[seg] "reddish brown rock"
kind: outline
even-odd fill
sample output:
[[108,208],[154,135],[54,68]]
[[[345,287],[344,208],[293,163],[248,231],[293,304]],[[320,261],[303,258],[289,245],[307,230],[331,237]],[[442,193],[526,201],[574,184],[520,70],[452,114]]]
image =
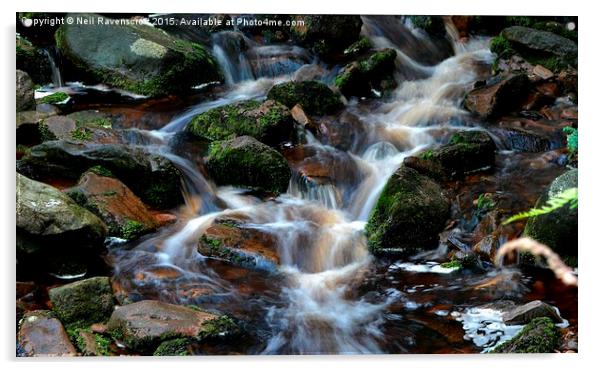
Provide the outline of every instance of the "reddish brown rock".
[[483,118],[490,118],[511,112],[515,108],[519,106],[526,94],[527,88],[529,81],[525,74],[517,74],[507,76],[501,81],[491,85],[477,88],[469,92],[465,99],[464,105],[467,109]]
[[68,336],[59,320],[53,317],[50,311],[39,310],[30,312],[25,315],[20,326],[18,334],[18,342],[22,356],[30,357],[47,356],[76,356],[77,352],[72,344],[69,340]]

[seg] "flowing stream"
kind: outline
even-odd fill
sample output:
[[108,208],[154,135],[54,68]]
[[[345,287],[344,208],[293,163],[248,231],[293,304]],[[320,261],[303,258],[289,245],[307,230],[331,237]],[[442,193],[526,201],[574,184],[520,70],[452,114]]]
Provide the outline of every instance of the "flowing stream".
[[[387,338],[398,337],[419,338],[421,334],[407,336],[413,325],[401,324],[400,305],[404,310],[420,306],[420,301],[408,298],[409,293],[427,289],[424,284],[415,284],[405,292],[390,288],[376,292],[366,288],[378,276],[385,274],[368,252],[364,227],[383,187],[405,157],[438,142],[441,130],[452,131],[460,127],[453,124],[467,115],[461,107],[462,97],[475,81],[486,77],[493,57],[485,39],[475,38],[454,47],[456,54],[435,65],[420,60],[419,54],[400,45],[400,37],[427,52],[434,47],[431,41],[407,28],[400,20],[394,23],[364,16],[363,32],[376,46],[394,48],[397,52],[397,87],[388,99],[369,104],[350,99],[345,109],[360,120],[362,136],[347,150],[340,150],[305,131],[306,147],[315,149],[317,156],[343,156],[355,170],[349,183],[310,183],[302,176],[293,176],[287,193],[270,200],[262,200],[239,189],[215,186],[193,163],[171,152],[167,144],[172,136],[183,129],[193,116],[218,106],[246,99],[262,99],[274,84],[292,79],[301,66],[319,66],[306,50],[285,45],[260,45],[235,32],[216,33],[213,40],[213,52],[225,73],[227,86],[216,98],[191,106],[158,131],[149,132],[161,143],[152,149],[170,159],[184,174],[182,188],[187,202],[180,211],[177,223],[130,245],[113,248],[112,253],[115,276],[131,299],[152,298],[183,304],[196,304],[221,310],[248,320],[256,325],[258,340],[244,349],[249,353],[276,354],[299,354],[404,352],[411,343],[387,345]],[[233,217],[244,222],[244,227],[272,235],[277,245],[279,265],[262,264],[269,274],[228,267],[197,252],[197,240],[217,217]],[[400,269],[390,273],[404,275],[386,280],[405,279],[411,283],[413,275]],[[431,288],[436,289],[445,283],[434,278]]]

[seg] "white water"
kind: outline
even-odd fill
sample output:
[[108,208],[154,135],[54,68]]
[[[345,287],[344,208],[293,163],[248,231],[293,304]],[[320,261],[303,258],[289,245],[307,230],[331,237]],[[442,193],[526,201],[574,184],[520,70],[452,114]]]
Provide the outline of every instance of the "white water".
[[[244,215],[245,226],[275,235],[280,260],[279,273],[285,276],[280,298],[286,304],[269,308],[265,319],[273,334],[262,353],[298,353],[302,354],[333,353],[380,353],[379,340],[383,335],[380,328],[388,301],[372,302],[357,295],[354,290],[362,281],[372,261],[367,249],[364,228],[367,219],[388,179],[399,166],[405,157],[436,142],[431,131],[447,125],[450,119],[466,114],[460,107],[462,95],[480,75],[483,66],[492,60],[484,42],[478,41],[457,49],[460,53],[435,66],[426,66],[413,60],[398,48],[398,86],[391,99],[368,111],[363,111],[361,105],[353,103],[346,108],[359,117],[368,138],[368,143],[350,154],[361,172],[361,180],[352,191],[348,205],[342,206],[340,191],[334,183],[311,187],[293,180],[287,193],[274,200],[264,202],[229,188],[215,189],[184,162],[169,156],[184,172],[188,182],[201,184],[195,188],[185,184],[186,192],[221,200],[226,206],[221,210],[191,205],[203,215],[191,217],[179,231],[158,242],[157,256],[161,263],[171,265],[194,274],[225,290],[228,286],[204,266],[196,251],[196,241],[216,217],[231,214]],[[223,68],[227,71],[230,88],[214,101],[201,103],[179,116],[161,130],[165,133],[181,131],[192,117],[211,108],[236,101],[264,97],[268,89],[276,83],[290,79],[291,75],[250,80],[233,72],[235,63],[221,48],[214,50]],[[374,23],[365,32],[377,46],[396,46],[384,37]],[[305,136],[312,139],[310,144],[322,146],[309,132]],[[410,81],[403,79],[409,74],[424,77]],[[191,261],[202,267],[192,268]]]

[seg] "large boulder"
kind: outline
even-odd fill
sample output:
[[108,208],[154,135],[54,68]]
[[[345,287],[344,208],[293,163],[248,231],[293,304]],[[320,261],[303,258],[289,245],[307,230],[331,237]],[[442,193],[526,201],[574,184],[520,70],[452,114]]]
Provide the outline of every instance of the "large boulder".
[[209,156],[206,163],[207,168],[213,179],[220,185],[231,185],[245,187],[264,192],[278,194],[286,191],[291,177],[291,171],[286,160],[279,152],[249,136],[241,136],[233,139],[212,143]]
[[442,193],[441,187],[428,177],[420,174],[415,170],[402,165],[387,182],[368,221],[366,228],[369,249],[375,254],[404,254],[426,249],[435,246],[438,239],[438,235],[444,227],[449,215],[449,203]]
[[110,282],[109,277],[94,277],[58,287],[49,290],[49,297],[52,304],[52,309],[57,315],[61,322],[68,326],[73,325],[80,327],[97,323],[106,322],[113,311],[114,307],[113,293]]
[[485,86],[479,87],[469,92],[465,98],[464,103],[465,107],[471,112],[485,119],[496,117],[503,114],[508,113],[519,106],[526,94],[528,89],[529,80],[527,76],[523,74],[506,76],[500,81]]
[[51,311],[39,310],[28,312],[23,318],[19,328],[17,341],[18,341],[17,352],[19,356],[29,357],[48,356],[76,356],[77,352],[71,342],[60,321],[54,317]]
[[77,179],[90,168],[99,165],[107,169],[123,182],[146,203],[152,206],[167,208],[177,205],[183,200],[180,189],[180,172],[167,158],[151,153],[146,148],[117,144],[100,145],[85,143],[77,143],[69,141],[59,140],[45,142],[32,148],[17,164],[18,171],[31,177],[44,178],[56,178]]
[[153,350],[160,342],[178,338],[188,338],[199,341],[209,337],[221,336],[235,330],[235,325],[232,320],[225,316],[221,316],[188,307],[175,305],[157,301],[145,300],[115,308],[107,325],[108,330],[114,338],[124,343],[127,347],[138,350]]
[[[577,257],[578,237],[578,208],[572,208],[567,204],[561,208],[549,213],[530,218],[525,226],[524,235],[532,238],[548,246],[563,257]],[[540,208],[551,198],[570,188],[578,188],[578,169],[573,169],[561,175],[554,180],[544,194],[540,197],[535,205],[536,208]]]
[[146,206],[127,186],[117,179],[107,170],[99,166],[84,173],[75,187],[69,189],[65,192],[79,204],[92,212],[102,219],[108,227],[109,235],[118,237],[128,240],[134,239],[143,234],[154,230],[157,226],[157,222]]
[[200,45],[173,37],[161,30],[147,25],[133,23],[123,24],[96,14],[70,14],[69,16],[87,20],[88,24],[75,23],[62,25],[55,34],[57,45],[63,54],[77,69],[93,80],[136,93],[151,96],[155,96],[183,92],[197,85],[223,79],[216,62],[208,51]]
[[495,161],[495,151],[496,147],[491,137],[485,131],[462,131],[452,135],[449,143],[438,148],[428,150],[424,151],[416,157],[408,157],[404,159],[404,164],[415,169],[419,172],[430,176],[436,179],[441,179],[457,177],[472,171],[488,168],[494,165]]
[[97,244],[102,241],[107,232],[106,225],[96,216],[87,210],[81,207],[70,198],[52,186],[32,180],[17,173],[16,178],[16,190],[17,194],[16,207],[16,222],[18,238],[17,247],[18,251],[26,254],[35,252],[40,248],[51,248],[56,251],[58,247],[66,247],[69,241],[76,242],[82,246],[89,244]]
[[528,324],[513,338],[495,347],[492,352],[497,353],[553,353],[560,341],[560,333],[550,318],[546,317],[539,317],[534,319]]
[[538,30],[526,27],[518,26],[513,26],[507,28],[502,31],[504,38],[509,41],[514,48],[522,48],[527,49],[531,52],[540,53],[546,53],[568,58],[576,58],[578,49],[577,44],[571,40],[551,32]]
[[199,239],[198,248],[199,252],[206,256],[225,260],[233,264],[243,267],[270,271],[274,271],[279,264],[280,259],[278,253],[277,243],[274,236],[261,230],[250,227],[246,227],[244,223],[236,219],[222,217],[215,220],[207,229]]
[[358,39],[362,25],[361,17],[356,15],[305,15],[293,17],[297,22],[291,28],[291,33],[294,39],[317,54],[323,57],[327,57],[342,52],[351,44]]
[[32,81],[30,77],[26,72],[20,70],[16,70],[16,110],[17,112],[29,110],[35,108],[34,91],[34,86]]
[[339,109],[343,106],[338,95],[331,90],[324,84],[317,81],[303,81],[299,82],[287,82],[276,85],[269,90],[267,97],[276,101],[290,108],[298,104],[302,107],[305,112],[310,114],[321,115],[332,113]]
[[272,100],[261,102],[251,100],[230,104],[212,109],[193,118],[187,127],[187,131],[199,137],[210,141],[231,139],[237,136],[248,135],[268,145],[274,146],[291,139],[293,132],[293,122],[289,110],[283,105]]
[[387,90],[397,86],[393,76],[397,54],[394,49],[383,49],[372,53],[367,57],[360,61],[353,62],[345,66],[337,76],[335,80],[335,84],[345,96],[369,96],[372,90],[379,91]]

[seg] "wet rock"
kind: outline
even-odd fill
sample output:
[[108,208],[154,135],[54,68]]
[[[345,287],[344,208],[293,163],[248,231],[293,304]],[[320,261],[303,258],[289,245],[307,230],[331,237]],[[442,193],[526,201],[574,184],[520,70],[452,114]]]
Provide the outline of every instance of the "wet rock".
[[109,347],[109,341],[101,335],[97,334],[87,331],[83,330],[79,330],[78,336],[76,340],[80,353],[85,356],[107,356],[109,353],[108,345]]
[[539,317],[547,317],[556,323],[562,323],[563,321],[556,308],[548,304],[538,300],[535,300],[507,311],[503,315],[504,322],[508,325],[523,325],[527,324],[532,320]]
[[321,142],[325,143],[343,151],[354,151],[365,147],[369,137],[365,123],[356,115],[345,110],[334,118],[330,117],[319,117],[315,118],[317,129],[317,134]]
[[24,317],[20,325],[18,335],[18,355],[27,357],[50,356],[76,356],[77,352],[71,343],[60,321],[52,316],[50,311],[39,310],[28,312]]
[[445,36],[446,32],[443,17],[439,16],[432,16],[417,15],[408,17],[414,27],[424,30],[427,34],[435,36]]
[[498,353],[553,353],[560,341],[560,334],[558,330],[551,319],[547,317],[540,317],[533,320],[522,329],[514,338],[495,347],[491,352]]
[[577,44],[571,40],[550,32],[537,30],[530,28],[519,26],[507,27],[502,31],[502,35],[516,48],[528,49],[531,52],[552,54],[562,57],[576,58],[577,54]]
[[176,38],[156,28],[139,24],[130,25],[108,24],[109,19],[95,14],[72,14],[69,16],[85,18],[93,22],[84,25],[76,23],[70,25],[66,24],[60,27],[55,34],[57,45],[65,58],[70,61],[77,71],[93,81],[100,81],[111,86],[147,96],[155,96],[184,92],[196,85],[223,79],[216,62],[208,51],[198,44]]
[[306,114],[301,105],[297,104],[291,110],[291,115],[294,120],[300,125],[305,128],[315,133],[317,129],[315,122]]
[[149,211],[146,206],[127,186],[117,179],[107,170],[100,167],[96,167],[82,175],[77,186],[66,190],[67,194],[79,204],[92,212],[102,219],[108,227],[109,235],[131,240],[155,229],[157,225],[155,218]]
[[199,239],[198,248],[199,252],[206,256],[226,260],[236,265],[243,267],[270,271],[274,271],[279,264],[279,260],[277,244],[274,236],[261,230],[254,228],[245,226],[243,222],[235,219],[223,218],[217,218]]
[[49,290],[49,296],[53,310],[61,320],[61,321],[67,325],[77,324],[77,326],[81,326],[104,322],[109,318],[114,308],[113,294],[110,282],[108,277],[95,277],[82,280],[55,288]]
[[266,45],[254,47],[246,53],[249,59],[249,63],[254,76],[257,78],[264,77],[274,77],[292,73],[298,70],[300,67],[311,63],[311,55],[304,49],[296,46],[280,45]]
[[[532,238],[548,246],[563,257],[577,257],[578,235],[578,212],[577,208],[571,209],[568,204],[563,207],[552,212],[542,215],[530,218],[525,226],[524,235]],[[540,197],[535,205],[536,209],[542,207],[549,199],[570,188],[578,187],[578,169],[573,169],[561,175],[554,180],[544,194]]]
[[291,171],[284,157],[275,150],[249,136],[241,136],[233,139],[212,143],[206,165],[212,177],[218,184],[240,186],[249,188],[264,192],[279,194],[286,191],[291,175]]
[[464,105],[470,112],[474,113],[483,118],[492,118],[511,111],[520,105],[523,97],[525,97],[526,88],[529,82],[528,77],[522,74],[510,75],[504,78],[500,81],[487,86],[477,88],[469,92],[465,98]]
[[404,159],[404,164],[413,168],[436,179],[459,176],[469,172],[493,166],[495,161],[495,144],[489,135],[483,131],[461,131],[452,136],[449,143],[438,148],[427,150],[418,155],[419,159],[414,159],[411,157]]
[[397,85],[392,74],[395,72],[395,61],[398,53],[393,49],[385,49],[376,51],[363,60],[354,62],[345,66],[335,79],[335,84],[345,96],[368,96],[372,94],[372,90],[379,92],[392,89]]
[[17,69],[16,74],[16,112],[24,111],[35,108],[34,91],[34,86],[32,81],[30,77],[27,73]]
[[562,90],[563,94],[568,94],[572,93],[576,95],[578,92],[578,76],[576,70],[564,70],[558,74],[558,82]]
[[67,244],[69,240],[77,241],[82,245],[100,243],[106,234],[106,225],[95,215],[76,204],[73,200],[53,187],[30,179],[17,173],[16,182],[17,195],[16,214],[16,219],[18,238],[17,251],[28,254],[37,252],[41,248],[47,248],[58,249],[50,241],[62,240],[60,246]]
[[262,103],[253,100],[230,104],[209,110],[193,118],[186,128],[187,131],[201,138],[211,141],[230,139],[239,136],[250,136],[265,144],[274,146],[291,139],[293,131],[293,122],[289,110],[283,105],[272,100],[268,100]]
[[315,81],[303,81],[301,82],[287,82],[276,85],[269,90],[268,95],[268,99],[272,99],[290,108],[298,104],[309,114],[322,115],[332,113],[343,107],[339,95],[330,90],[325,84]]
[[224,316],[219,316],[196,309],[155,301],[145,300],[115,308],[108,323],[108,330],[114,338],[122,342],[129,348],[140,350],[154,349],[160,342],[180,338],[189,338],[193,340],[202,340],[209,337],[222,336],[236,329],[232,320]]
[[60,139],[72,139],[74,134],[77,127],[75,121],[67,117],[63,116],[53,116],[43,120],[38,126],[40,132],[40,136],[43,141],[50,141]]
[[548,69],[540,65],[538,65],[533,68],[533,73],[537,76],[545,80],[552,78],[555,74]]
[[149,152],[144,148],[118,144],[99,145],[58,140],[43,143],[32,148],[17,164],[17,170],[21,173],[38,178],[55,178],[78,179],[80,175],[92,167],[99,165],[107,169],[123,182],[147,204],[162,208],[168,208],[180,203],[182,199],[179,186],[180,180],[180,172],[168,159]]
[[379,198],[376,205],[369,218],[366,228],[369,249],[375,254],[399,254],[428,249],[436,245],[438,234],[442,230],[449,215],[449,201],[443,196],[441,187],[429,178],[408,167],[402,165],[388,181]]
[[302,21],[291,27],[291,33],[294,39],[320,56],[328,58],[334,54],[341,53],[352,43],[358,39],[362,25],[361,17],[356,15],[302,15],[293,17],[297,21]]
[[191,340],[184,338],[179,338],[177,339],[169,340],[161,343],[153,353],[153,356],[183,356],[192,355],[190,348]]
[[16,68],[27,73],[36,84],[44,84],[52,81],[52,75],[51,66],[48,58],[41,49],[35,46],[29,41],[23,37],[17,35],[16,40]]

